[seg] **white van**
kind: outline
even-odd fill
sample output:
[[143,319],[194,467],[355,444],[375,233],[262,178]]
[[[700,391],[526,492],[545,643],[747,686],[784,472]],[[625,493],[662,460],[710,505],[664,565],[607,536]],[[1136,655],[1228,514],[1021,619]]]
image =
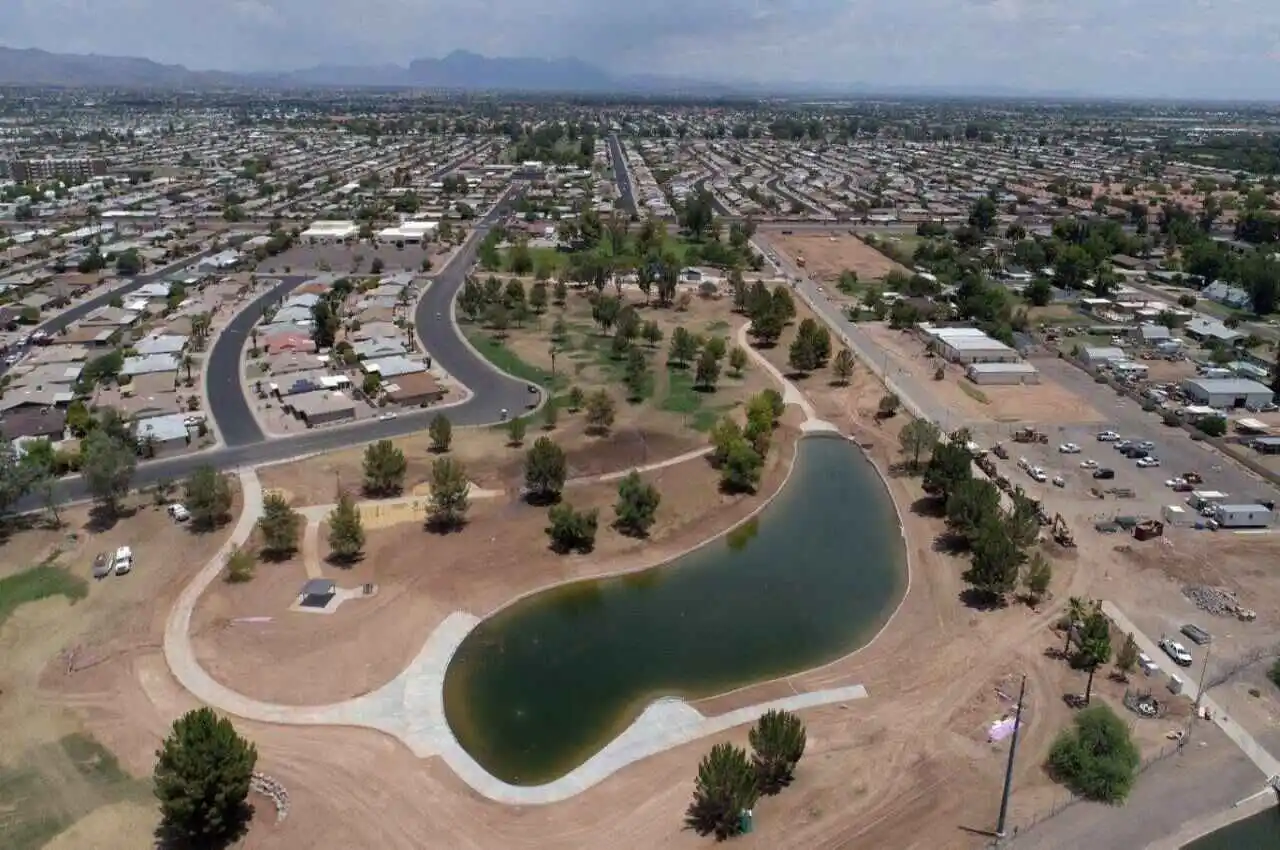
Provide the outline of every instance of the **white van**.
[[118,576],[126,574],[130,572],[133,566],[133,555],[130,546],[121,546],[115,552],[112,563],[112,567],[114,574]]

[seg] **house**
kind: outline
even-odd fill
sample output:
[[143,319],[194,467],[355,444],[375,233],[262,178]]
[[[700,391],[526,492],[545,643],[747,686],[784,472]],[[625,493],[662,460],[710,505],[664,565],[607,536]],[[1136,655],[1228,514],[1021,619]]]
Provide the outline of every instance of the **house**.
[[187,423],[191,414],[177,413],[158,415],[134,420],[134,435],[139,442],[148,444],[157,451],[185,447],[190,444],[191,438]]
[[406,407],[424,406],[440,401],[446,393],[436,380],[428,371],[400,376],[383,386],[387,399],[393,403]]
[[1245,335],[1229,328],[1222,322],[1216,319],[1200,316],[1188,322],[1183,329],[1187,335],[1199,341],[1208,343],[1215,341],[1226,344],[1233,345],[1244,339]]
[[157,354],[125,358],[121,374],[130,376],[160,373],[177,371],[180,366],[180,360],[173,354]]
[[5,414],[11,411],[67,406],[75,398],[74,393],[64,385],[50,385],[38,388],[30,387],[9,389],[0,400],[0,414]]
[[228,249],[199,260],[194,267],[197,272],[214,272],[232,268],[240,261],[240,253],[235,250]]
[[377,360],[383,358],[389,358],[404,354],[407,349],[401,338],[396,338],[378,337],[380,338],[362,340],[353,345],[354,353],[362,360]]
[[1128,360],[1128,355],[1119,347],[1084,346],[1081,352],[1081,358],[1085,364],[1092,367],[1107,366],[1114,362],[1123,362]]
[[107,305],[97,308],[82,318],[78,324],[81,327],[106,328],[116,328],[130,326],[140,318],[138,313]]
[[15,441],[21,439],[45,438],[55,441],[61,440],[65,431],[66,410],[59,408],[24,407],[10,412],[0,419],[0,436],[9,441]]
[[290,399],[285,405],[286,410],[310,427],[352,420],[355,416],[355,403],[350,397],[337,390],[327,391],[305,393]]
[[282,308],[297,307],[305,308],[310,316],[310,310],[322,299],[319,294],[312,292],[296,292],[282,301]]
[[317,356],[310,352],[285,349],[270,354],[262,361],[271,375],[287,375],[308,372],[320,373],[326,370],[329,358]]
[[166,282],[155,281],[145,284],[137,288],[131,293],[134,297],[145,300],[167,300],[171,290],[171,285]]
[[68,389],[75,384],[83,370],[83,363],[74,362],[72,363],[53,363],[38,365],[22,374],[14,376],[11,381],[10,390],[18,388],[41,388],[47,386],[60,386]]
[[274,330],[268,331],[263,329],[259,329],[258,344],[263,350],[269,352],[279,352],[283,351],[298,352],[314,352],[317,348],[308,330],[292,325],[274,325]]
[[326,390],[336,390],[350,385],[350,379],[345,375],[334,375],[327,372],[315,371],[290,374],[283,375],[281,381],[272,381],[269,385],[271,391],[281,398]]
[[1144,345],[1153,346],[1163,342],[1169,342],[1172,338],[1171,332],[1168,327],[1152,323],[1145,323],[1138,326],[1137,331],[1137,335],[1140,341]]
[[1215,281],[1200,291],[1202,296],[1216,302],[1233,308],[1247,310],[1251,309],[1252,300],[1248,291],[1236,286],[1231,285],[1223,281]]
[[362,362],[361,367],[365,373],[376,373],[385,381],[399,376],[427,371],[427,367],[424,363],[410,360],[403,356],[394,356],[375,360]]
[[353,342],[380,338],[392,338],[402,335],[402,330],[390,321],[376,321],[366,322],[362,320],[361,325],[357,330],[351,331],[348,335],[348,339]]
[[188,337],[180,335],[161,334],[145,337],[131,344],[139,356],[165,355],[179,355],[187,345]]

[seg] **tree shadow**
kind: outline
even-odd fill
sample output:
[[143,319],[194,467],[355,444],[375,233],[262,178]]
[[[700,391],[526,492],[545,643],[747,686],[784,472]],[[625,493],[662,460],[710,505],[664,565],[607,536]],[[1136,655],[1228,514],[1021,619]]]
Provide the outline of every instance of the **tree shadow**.
[[918,516],[932,518],[941,518],[945,517],[945,503],[941,500],[929,495],[925,495],[913,501],[910,506],[910,510]]
[[958,598],[964,605],[972,610],[983,612],[995,611],[1007,607],[1007,603],[1002,595],[971,587],[963,590],[958,594]]
[[135,506],[121,506],[114,510],[108,506],[95,504],[90,510],[88,519],[83,526],[83,530],[96,534],[102,533],[114,528],[118,521],[131,518],[137,514],[139,509]]
[[932,551],[941,554],[956,556],[967,553],[970,549],[969,541],[963,535],[949,532],[944,532],[936,536],[931,546]]
[[446,519],[442,519],[428,518],[424,523],[424,529],[429,532],[441,536],[445,536],[463,531],[469,522],[466,518],[461,518],[452,520]]
[[808,378],[812,372],[792,370],[784,373],[784,377],[793,382],[801,382]]
[[525,491],[522,496],[522,500],[528,505],[541,508],[553,506],[561,501],[562,495],[560,492],[543,492]]
[[846,388],[850,386],[850,381],[837,378],[828,381],[828,386],[834,388]]
[[360,552],[353,555],[347,556],[331,553],[324,559],[326,563],[335,568],[345,570],[349,570],[353,568],[364,559],[364,553]]

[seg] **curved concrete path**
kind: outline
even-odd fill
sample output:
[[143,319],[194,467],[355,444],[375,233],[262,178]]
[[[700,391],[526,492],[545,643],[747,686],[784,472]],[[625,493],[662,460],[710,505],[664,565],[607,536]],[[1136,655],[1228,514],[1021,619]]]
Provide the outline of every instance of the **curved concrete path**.
[[[770,709],[795,710],[849,702],[867,696],[862,685],[823,690],[759,704],[708,717],[676,697],[654,700],[629,727],[579,767],[557,780],[538,786],[517,786],[497,779],[472,758],[455,739],[445,717],[443,691],[445,671],[456,650],[480,619],[466,612],[453,612],[434,630],[415,659],[392,681],[361,697],[327,705],[295,706],[256,701],[215,681],[200,665],[189,637],[191,618],[200,596],[221,574],[230,550],[248,541],[263,510],[263,489],[253,468],[239,470],[245,507],[228,541],[181,592],[166,623],[163,646],[166,663],[179,683],[205,704],[250,720],[287,725],[334,725],[372,728],[398,738],[419,758],[438,756],[475,791],[494,801],[515,805],[546,804],[565,800],[595,785],[629,764],[700,738],[752,721]],[[818,419],[811,404],[790,381],[748,344],[744,329],[738,336],[746,351],[784,387],[784,401],[802,408],[806,431],[836,431],[833,425]],[[303,539],[304,561],[317,560],[319,519],[330,506],[311,506],[302,510],[309,520]],[[664,468],[706,454],[706,448],[640,468],[640,472]],[[618,480],[626,471],[581,479],[577,483]],[[476,496],[499,495],[493,491],[479,491]]]

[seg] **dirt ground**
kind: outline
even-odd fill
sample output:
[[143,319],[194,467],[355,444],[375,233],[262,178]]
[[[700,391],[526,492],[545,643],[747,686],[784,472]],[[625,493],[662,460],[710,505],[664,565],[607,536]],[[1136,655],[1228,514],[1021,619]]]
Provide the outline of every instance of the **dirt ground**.
[[[1077,423],[1102,421],[1103,416],[1084,399],[1043,376],[1040,384],[1016,386],[980,386],[969,381],[962,366],[937,357],[928,357],[922,342],[911,334],[891,329],[884,323],[867,323],[860,326],[882,347],[890,352],[889,371],[906,372],[917,381],[927,383],[948,408],[962,414],[966,419],[999,423],[1042,423],[1059,421]],[[946,367],[943,381],[933,381],[934,372],[939,365]]]
[[[730,527],[776,491],[791,461],[795,431],[772,451],[764,481],[757,496],[726,496],[717,491],[718,475],[702,457],[644,475],[663,495],[657,523],[646,542],[626,538],[608,527],[617,493],[617,483],[570,486],[564,498],[576,507],[599,507],[602,527],[592,556],[561,557],[547,549],[546,512],[510,497],[474,500],[468,526],[458,534],[432,535],[415,522],[368,532],[364,558],[350,570],[324,566],[325,575],[344,587],[376,582],[379,592],[372,598],[347,601],[332,615],[299,615],[286,612],[306,577],[300,561],[263,566],[251,584],[239,585],[216,584],[200,601],[193,620],[194,643],[203,664],[216,679],[257,699],[298,704],[326,703],[359,695],[390,681],[416,656],[430,632],[450,613],[461,609],[482,617],[522,593],[557,582],[662,562]],[[270,622],[242,620],[266,616]]]
[[[1172,547],[1156,543],[1116,551],[1121,539],[1082,534],[1076,551],[1045,550],[1053,565],[1052,599],[1036,611],[1016,603],[997,611],[973,611],[960,602],[962,559],[934,549],[942,522],[922,507],[918,480],[889,474],[887,484],[901,511],[913,578],[903,605],[871,646],[823,668],[700,702],[699,709],[715,712],[798,691],[862,682],[868,699],[804,712],[810,742],[793,787],[757,804],[755,833],[734,840],[742,848],[979,848],[995,820],[1007,744],[987,744],[984,729],[1007,712],[1021,675],[1027,675],[1026,724],[1019,745],[1010,824],[1023,825],[1066,797],[1041,767],[1053,736],[1071,720],[1061,695],[1083,691],[1086,676],[1047,654],[1063,644],[1056,626],[1062,602],[1073,595],[1111,598],[1146,630],[1160,627],[1151,611],[1169,610],[1176,621],[1181,582],[1194,579],[1248,588],[1240,600],[1259,611],[1258,624],[1213,625],[1224,654],[1242,633],[1257,643],[1276,630],[1280,596],[1268,571],[1276,543],[1268,538],[1172,535]],[[373,600],[347,602],[335,615],[284,621],[279,604],[302,580],[298,563],[261,568],[247,594],[216,585],[197,611],[197,647],[212,658],[213,674],[253,694],[301,702],[357,693],[398,672],[442,612],[460,606],[482,615],[528,586],[660,560],[726,525],[750,505],[722,503],[705,522],[688,519],[713,490],[706,466],[697,460],[663,472],[663,525],[654,544],[634,545],[603,530],[598,556],[565,558],[545,555],[540,518],[517,505],[477,502],[472,527],[443,539],[406,525],[370,533],[367,559],[351,571],[350,583],[374,579],[381,591]],[[482,800],[437,760],[419,761],[395,740],[367,730],[283,727],[238,721],[236,725],[258,745],[261,769],[282,780],[291,793],[291,817],[279,826],[269,816],[256,819],[244,848],[371,846],[390,848],[700,848],[709,843],[680,828],[697,762],[712,741],[700,741],[639,762],[564,804],[511,808]],[[43,684],[137,775],[149,773],[154,746],[175,714],[193,703],[166,672],[158,644],[163,619],[183,582],[175,580],[149,594],[148,608],[131,616],[129,631],[94,644],[105,660],[71,675],[50,667]],[[861,367],[847,388],[811,377],[803,386],[820,415],[854,436],[883,471],[897,460],[902,415],[878,425],[872,416],[883,388]],[[1110,703],[1132,726],[1148,758],[1169,747],[1166,732],[1184,722],[1177,712],[1160,720],[1140,720],[1118,704],[1125,687],[1101,673],[1095,678],[1095,699]],[[569,492],[572,503],[608,505],[613,487],[587,487]],[[1276,696],[1250,697],[1259,717],[1277,714]],[[272,615],[271,623],[221,625],[239,616]],[[741,727],[716,738],[745,743]],[[277,681],[288,670],[300,674],[292,687]],[[1140,823],[1144,812],[1136,803],[1128,813]],[[1214,693],[1226,702],[1234,683]]]
[[891,271],[897,270],[910,275],[910,270],[881,253],[850,234],[833,232],[829,234],[770,234],[770,242],[791,259],[804,258],[806,271],[810,277],[823,282],[835,281],[843,270],[855,271],[862,281],[882,279]]
[[[87,770],[62,743],[86,732],[84,720],[115,700],[112,692],[125,685],[136,687],[136,682],[120,673],[138,651],[159,657],[162,624],[171,600],[225,540],[227,530],[197,535],[171,521],[160,509],[137,500],[142,507],[104,532],[87,529],[88,511],[82,507],[64,510],[65,528],[60,531],[36,530],[16,532],[0,545],[0,577],[16,574],[60,549],[59,562],[88,582],[88,595],[72,604],[60,596],[20,605],[0,628],[3,661],[0,665],[0,741],[0,784],[21,797],[17,788],[34,781],[40,794],[22,805],[65,825],[86,815],[94,828],[76,827],[52,844],[62,850],[142,846],[157,821],[147,787],[138,788],[125,776],[114,782],[108,771]],[[89,566],[96,553],[131,544],[137,564],[129,575],[93,581]],[[159,743],[160,727],[140,737],[131,771],[137,778],[151,775],[151,753]],[[68,695],[65,686],[103,670],[111,672],[99,691]],[[7,811],[0,802],[0,817]]]

